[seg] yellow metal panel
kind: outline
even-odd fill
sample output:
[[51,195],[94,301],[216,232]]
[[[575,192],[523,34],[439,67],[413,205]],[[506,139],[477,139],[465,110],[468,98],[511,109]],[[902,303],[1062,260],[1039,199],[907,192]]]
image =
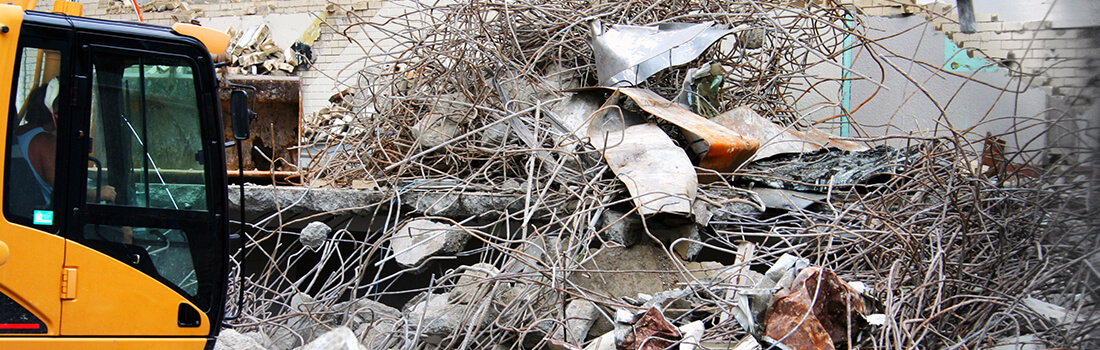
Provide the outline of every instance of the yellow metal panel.
[[7,1],[14,5],[26,10],[34,10],[35,6],[36,6],[37,0],[11,0]]
[[62,13],[71,16],[75,16],[79,17],[82,16],[82,9],[83,5],[77,2],[69,1],[58,0],[54,2],[52,13],[53,12],[58,13]]
[[108,350],[190,350],[203,349],[206,343],[207,338],[160,338],[156,339],[140,338],[71,338],[41,337],[37,338],[21,337],[17,338],[0,339],[0,344],[6,349],[41,350],[54,349]]
[[64,257],[65,241],[61,237],[2,221],[0,225],[0,238],[9,248],[9,260],[0,267],[0,291],[16,301],[40,319],[47,326],[47,333],[42,335],[59,335],[61,310],[60,295],[61,268]]
[[[61,270],[64,257],[65,241],[61,237],[8,222],[0,218],[0,241],[7,245],[9,252],[8,261],[0,267],[0,291],[12,298],[40,319],[47,326],[47,333],[42,335],[59,335],[61,308],[59,296]],[[0,106],[4,106],[4,119],[12,112],[6,110],[11,104],[11,92],[17,46],[23,15],[23,7],[5,4],[0,6]],[[0,145],[5,144],[9,131],[0,132]],[[0,157],[0,169],[4,168],[4,157]],[[3,172],[0,170],[0,183],[3,183]],[[5,190],[0,186],[0,195]],[[25,1],[19,5],[26,5]],[[1,28],[7,28],[6,32]]]
[[179,327],[177,321],[179,303],[185,303],[195,307],[180,294],[158,281],[131,267],[108,256],[75,242],[67,241],[65,267],[77,269],[79,277],[75,289],[77,298],[62,301],[62,322],[61,335],[68,336],[202,336],[209,334],[211,324],[205,314],[200,312],[202,318],[200,327],[187,328]]
[[217,55],[224,54],[230,39],[227,33],[211,28],[198,26],[187,23],[176,23],[172,25],[172,30],[177,33],[195,38],[201,41],[207,49],[213,55]]

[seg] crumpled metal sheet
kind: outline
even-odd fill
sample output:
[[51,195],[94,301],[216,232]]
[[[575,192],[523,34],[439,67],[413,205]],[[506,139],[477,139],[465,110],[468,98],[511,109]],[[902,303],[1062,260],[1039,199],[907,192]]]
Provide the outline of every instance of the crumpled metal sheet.
[[600,83],[605,86],[636,85],[660,70],[692,61],[715,42],[732,31],[721,25],[715,25],[712,21],[702,23],[665,23],[649,26],[613,25],[605,30],[599,22],[593,25],[593,35],[589,41],[593,48],[597,67],[597,72]]
[[610,168],[625,185],[631,195],[640,215],[647,217],[662,213],[691,218],[692,204],[696,196],[698,184],[696,173],[686,153],[672,142],[671,138],[654,123],[647,123],[639,116],[622,113],[621,109],[609,106],[619,99],[615,94],[605,106],[602,115],[594,118],[588,129],[592,145],[602,152]]
[[812,152],[824,147],[833,147],[848,151],[864,151],[870,148],[860,143],[835,139],[830,135],[816,129],[798,130],[781,126],[761,116],[747,106],[741,106],[733,110],[722,113],[711,120],[743,135],[747,135],[760,142],[760,147],[750,161],[767,158],[779,154]]
[[622,88],[590,87],[572,91],[608,90],[628,96],[643,110],[682,129],[689,143],[688,148],[695,158],[699,160],[699,167],[725,172],[732,171],[745,162],[755,153],[759,146],[759,142],[696,114],[683,106],[672,102],[649,90],[638,88]]
[[867,326],[864,316],[865,308],[862,296],[830,270],[815,266],[802,270],[789,288],[784,289],[777,293],[775,301],[765,317],[766,330],[765,335],[793,349],[834,349],[846,343],[850,332],[854,333]]

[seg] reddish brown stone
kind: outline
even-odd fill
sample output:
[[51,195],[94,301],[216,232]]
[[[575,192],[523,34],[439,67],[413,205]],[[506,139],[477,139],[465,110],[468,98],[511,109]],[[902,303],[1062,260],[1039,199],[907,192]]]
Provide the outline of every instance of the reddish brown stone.
[[850,323],[855,331],[867,325],[863,317],[864,307],[861,296],[846,283],[838,278],[832,271],[818,267],[810,267],[800,273],[790,287],[777,293],[775,301],[765,318],[766,330],[765,335],[781,342],[793,349],[834,349],[835,345],[847,343]]
[[680,340],[682,336],[678,329],[667,320],[657,308],[651,308],[645,313],[639,316],[635,317],[631,331],[627,333],[622,342],[616,346],[618,350],[661,350],[670,348]]

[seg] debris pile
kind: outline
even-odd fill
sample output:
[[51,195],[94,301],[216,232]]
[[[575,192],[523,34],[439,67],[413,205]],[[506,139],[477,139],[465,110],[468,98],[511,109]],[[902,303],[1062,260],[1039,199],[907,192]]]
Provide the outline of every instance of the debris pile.
[[[230,336],[236,343],[282,349],[333,346],[374,349],[678,349],[981,348],[1016,341],[1085,348],[1097,346],[1094,287],[1074,282],[1100,279],[1086,257],[1100,249],[1086,205],[1091,190],[1082,166],[1065,162],[1007,184],[1004,174],[989,175],[971,164],[981,164],[983,140],[968,139],[963,131],[945,138],[913,139],[908,147],[890,147],[869,139],[839,139],[814,128],[800,116],[792,95],[814,93],[807,69],[836,63],[848,34],[853,45],[875,50],[858,22],[845,28],[846,8],[809,2],[796,4],[730,0],[704,3],[654,0],[588,3],[476,1],[437,7],[412,3],[401,16],[358,22],[356,30],[409,40],[392,55],[372,56],[357,85],[334,97],[332,109],[305,120],[303,146],[316,150],[299,189],[254,186],[250,191],[275,194],[270,208],[249,207],[261,218],[249,226],[248,256],[268,260],[262,269],[243,271],[246,302]],[[334,200],[319,200],[319,187],[349,188],[326,192],[352,202],[333,209]],[[324,209],[322,214],[298,215],[306,207]],[[652,49],[633,52],[631,41]]]
[[271,37],[270,28],[265,24],[260,24],[241,31],[229,28],[230,45],[227,49],[228,59],[227,73],[236,75],[247,74],[256,75],[265,74],[283,76],[293,73],[299,66],[307,63],[311,56],[309,48],[300,42],[285,49],[277,46]]
[[[197,18],[202,17],[203,13],[202,9],[192,7],[189,1],[173,0],[154,0],[152,1],[143,1],[138,7],[142,13],[157,12],[173,12],[173,18],[175,22],[181,22],[188,23]],[[113,0],[107,5],[106,14],[120,14],[135,13],[135,3],[131,0]]]

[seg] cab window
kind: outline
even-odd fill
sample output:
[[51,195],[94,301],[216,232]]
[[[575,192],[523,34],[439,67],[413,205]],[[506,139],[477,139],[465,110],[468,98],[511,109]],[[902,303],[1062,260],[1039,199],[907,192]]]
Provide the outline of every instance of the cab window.
[[119,260],[170,286],[202,307],[209,306],[218,276],[209,258],[218,255],[209,224],[206,175],[201,160],[202,145],[199,100],[196,87],[194,62],[184,57],[136,51],[93,49],[91,60],[91,91],[88,152],[86,172],[78,241]]
[[56,127],[61,105],[64,82],[60,62],[64,61],[62,46],[43,42],[40,47],[34,43],[20,47],[15,72],[12,101],[14,105],[8,118],[7,155],[5,170],[4,212],[7,219],[12,222],[51,231],[55,223],[54,177],[57,160],[57,144]]

